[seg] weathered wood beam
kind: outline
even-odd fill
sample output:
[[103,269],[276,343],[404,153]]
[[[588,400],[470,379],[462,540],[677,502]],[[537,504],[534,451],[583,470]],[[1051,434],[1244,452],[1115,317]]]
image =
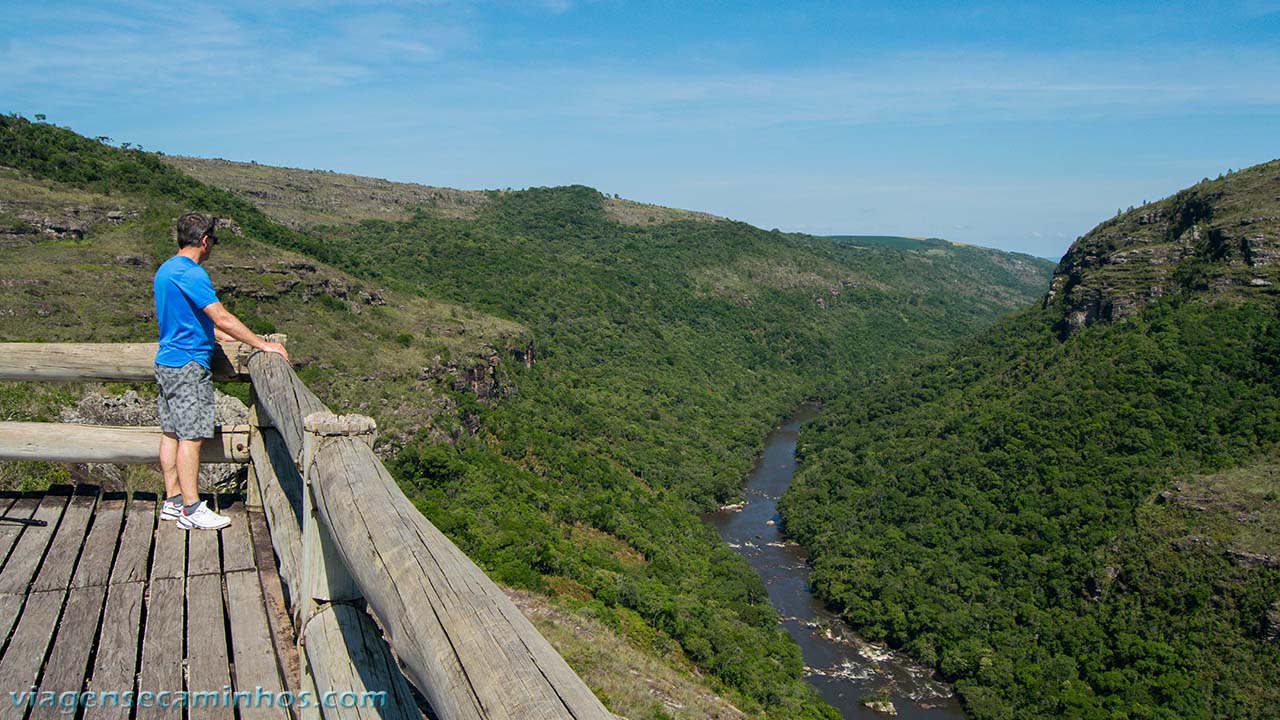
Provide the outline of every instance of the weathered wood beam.
[[[334,541],[345,566],[376,615],[411,681],[423,692],[440,720],[518,719],[523,720],[614,720],[601,702],[497,586],[449,540],[425,518],[402,492],[363,439],[338,433],[318,439],[308,453],[310,467],[304,468],[317,515]],[[309,418],[309,427],[343,426],[342,418]]]
[[304,418],[314,412],[328,412],[327,408],[298,377],[284,358],[274,353],[259,352],[253,354],[246,363],[253,385],[259,426],[276,428],[295,464],[300,466],[303,452]]
[[[0,460],[29,460],[76,463],[157,464],[162,431],[157,427],[119,427],[33,422],[0,422]],[[214,438],[205,441],[201,447],[201,463],[244,463],[249,461],[250,425],[216,426]]]
[[[154,360],[158,347],[158,343],[0,343],[0,380],[37,381],[113,381],[154,382]],[[237,341],[216,344],[211,364],[214,379],[218,381],[247,381],[247,361],[254,348]]]
[[253,433],[249,446],[251,461],[249,493],[257,492],[261,499],[262,510],[268,525],[271,543],[278,559],[279,575],[288,591],[292,603],[297,604],[297,591],[301,578],[301,541],[302,481],[287,448],[274,428],[267,427]]
[[[302,553],[301,582],[294,606],[295,623],[304,629],[310,617],[327,604],[342,603],[362,605],[363,594],[346,568],[335,540],[317,516],[310,485],[314,480],[312,472],[303,474]],[[327,411],[310,414],[304,421],[304,457],[302,467],[314,471],[315,467],[313,460],[315,447],[329,437],[338,436],[356,437],[371,447],[376,436],[376,426],[373,420],[364,416],[336,416]]]
[[[335,693],[332,697],[334,707],[320,708],[325,720],[420,720],[421,716],[412,693],[387,645],[380,635],[372,619],[361,609],[345,604],[327,605],[311,618],[302,631],[301,639],[316,701],[322,701],[327,693]],[[362,703],[358,699],[366,693],[369,702]],[[385,693],[380,699],[371,693]]]

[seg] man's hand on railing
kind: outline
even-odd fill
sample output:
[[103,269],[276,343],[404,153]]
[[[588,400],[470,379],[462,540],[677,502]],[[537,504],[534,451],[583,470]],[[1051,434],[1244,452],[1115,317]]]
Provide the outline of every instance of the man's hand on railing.
[[284,357],[285,360],[288,361],[288,356],[287,351],[283,345],[279,343],[263,340],[263,346],[257,349],[263,350],[265,352],[271,352],[279,354]]
[[275,342],[268,341],[254,333],[246,326],[232,313],[224,308],[221,302],[213,302],[202,309],[215,325],[215,336],[220,337],[225,336],[231,340],[237,340],[259,350],[280,354],[288,362],[288,356],[287,351],[283,345]]

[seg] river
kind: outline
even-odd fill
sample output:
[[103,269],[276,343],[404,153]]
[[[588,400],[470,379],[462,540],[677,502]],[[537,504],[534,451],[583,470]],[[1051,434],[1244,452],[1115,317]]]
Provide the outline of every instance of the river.
[[806,678],[846,719],[879,720],[887,716],[863,706],[863,697],[884,691],[891,697],[899,718],[929,720],[963,720],[964,716],[949,686],[932,679],[931,671],[911,662],[909,658],[884,646],[864,641],[812,594],[804,549],[782,537],[776,503],[791,481],[796,468],[795,449],[800,425],[818,415],[818,406],[806,403],[784,424],[774,429],[766,438],[765,447],[745,485],[746,505],[726,508],[703,516],[717,528],[722,539],[749,561],[765,582],[771,602],[781,616],[781,624],[801,647],[806,668]]

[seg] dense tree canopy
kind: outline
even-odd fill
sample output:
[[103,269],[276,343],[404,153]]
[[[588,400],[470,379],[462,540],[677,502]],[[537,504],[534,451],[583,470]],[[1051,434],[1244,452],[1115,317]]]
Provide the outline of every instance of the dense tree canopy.
[[1096,326],[1059,340],[1060,307],[1026,310],[941,358],[889,382],[841,397],[828,405],[817,430],[803,438],[804,466],[782,503],[787,530],[813,550],[814,581],[821,594],[867,632],[907,647],[955,681],[976,718],[1053,717],[1125,718],[1272,717],[1279,708],[1280,651],[1260,637],[1269,604],[1280,600],[1280,571],[1231,563],[1210,538],[1200,518],[1149,504],[1175,478],[1248,463],[1273,451],[1280,436],[1280,328],[1274,300],[1255,296],[1214,301],[1196,296],[1166,300],[1121,323]]

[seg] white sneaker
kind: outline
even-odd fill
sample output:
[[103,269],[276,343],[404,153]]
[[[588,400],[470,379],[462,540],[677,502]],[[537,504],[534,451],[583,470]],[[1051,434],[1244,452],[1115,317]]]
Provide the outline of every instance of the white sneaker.
[[162,503],[160,514],[161,521],[171,520],[175,520],[181,516],[183,511],[183,505],[180,501],[171,503],[167,498]]
[[177,527],[186,530],[198,529],[205,530],[219,530],[229,525],[231,521],[228,517],[219,514],[208,508],[205,502],[200,501],[194,510],[190,512],[185,511],[177,520]]

